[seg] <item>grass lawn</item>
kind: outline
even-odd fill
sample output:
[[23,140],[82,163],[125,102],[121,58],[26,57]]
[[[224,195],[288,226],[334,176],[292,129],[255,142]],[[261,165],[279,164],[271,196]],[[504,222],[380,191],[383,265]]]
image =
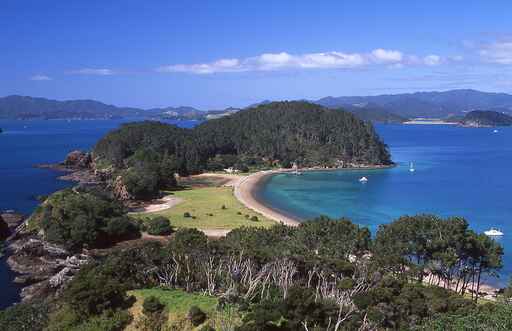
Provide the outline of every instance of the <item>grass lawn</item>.
[[187,319],[187,315],[191,306],[196,306],[206,313],[208,318],[204,324],[220,327],[222,325],[236,325],[240,323],[240,314],[232,307],[227,307],[222,310],[218,311],[217,308],[218,299],[215,297],[207,296],[196,293],[188,293],[182,290],[153,288],[154,289],[146,289],[129,291],[128,294],[134,296],[137,300],[130,310],[134,318],[134,322],[128,326],[127,331],[137,330],[136,326],[137,322],[143,315],[142,305],[145,298],[152,296],[157,297],[165,306],[166,311],[169,313],[167,324],[170,330],[190,331],[200,329],[200,327],[194,328]]
[[146,289],[130,291],[129,294],[133,295],[137,298],[137,302],[145,300],[144,299],[151,296],[157,297],[166,307],[167,311],[172,314],[183,315],[187,314],[191,306],[197,306],[206,313],[213,313],[219,300],[215,297],[206,296],[194,293],[188,293],[182,290],[171,290],[156,288],[153,289]]
[[[183,201],[169,209],[157,212],[138,215],[149,217],[159,215],[169,218],[173,226],[180,228],[185,227],[207,229],[231,229],[243,226],[251,226],[268,227],[277,223],[243,206],[233,195],[232,188],[228,187],[202,187],[173,192],[175,196],[183,199]],[[257,216],[260,221],[250,221],[251,216]],[[191,217],[183,217],[186,212],[190,213]],[[223,204],[227,209],[222,209]],[[250,215],[247,219],[245,215]]]

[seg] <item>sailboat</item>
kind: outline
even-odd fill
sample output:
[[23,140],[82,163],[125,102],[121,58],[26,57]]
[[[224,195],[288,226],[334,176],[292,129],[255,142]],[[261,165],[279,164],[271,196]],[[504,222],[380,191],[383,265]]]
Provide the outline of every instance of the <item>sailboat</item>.
[[414,163],[412,162],[410,162],[409,167],[409,171],[411,172],[415,172]]

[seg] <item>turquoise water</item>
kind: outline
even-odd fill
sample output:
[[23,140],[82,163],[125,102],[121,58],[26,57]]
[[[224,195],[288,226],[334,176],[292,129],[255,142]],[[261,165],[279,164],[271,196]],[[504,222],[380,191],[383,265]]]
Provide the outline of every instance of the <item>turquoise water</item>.
[[[73,121],[53,120],[12,121],[0,120],[0,126],[4,131],[0,136],[0,210],[13,210],[29,215],[39,202],[35,199],[39,195],[46,195],[73,184],[69,182],[63,181],[56,178],[62,174],[51,170],[35,168],[34,165],[44,163],[54,163],[62,161],[69,152],[76,149],[88,150],[107,132],[118,127],[123,122],[137,120],[135,119],[127,119],[123,120],[103,120]],[[8,306],[19,299],[19,288],[11,282],[15,275],[7,268],[4,257],[0,262],[0,309]],[[184,127],[190,127],[198,123],[194,121],[182,121],[176,122],[168,121]]]
[[[499,284],[505,284],[512,273],[512,184],[512,128],[501,128],[498,133],[493,133],[493,129],[471,129],[447,126],[433,126],[381,125],[376,128],[382,138],[390,147],[394,161],[399,164],[396,168],[381,170],[334,171],[309,172],[302,175],[280,174],[269,179],[258,194],[259,198],[275,208],[300,218],[307,219],[320,215],[326,215],[337,218],[344,216],[361,225],[368,226],[374,234],[379,224],[387,223],[404,214],[432,213],[444,216],[463,216],[469,221],[471,228],[479,232],[495,227],[502,229],[506,236],[498,240],[505,246],[505,264]],[[365,185],[357,180],[364,175],[370,180]],[[411,174],[408,162],[414,162],[416,171]]]

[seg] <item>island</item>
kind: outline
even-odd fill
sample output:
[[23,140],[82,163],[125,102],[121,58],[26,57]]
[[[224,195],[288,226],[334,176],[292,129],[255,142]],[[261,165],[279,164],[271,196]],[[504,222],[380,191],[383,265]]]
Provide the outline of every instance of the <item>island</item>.
[[512,116],[506,114],[502,112],[494,111],[473,111],[468,113],[464,116],[460,122],[461,125],[467,127],[484,127],[507,126],[512,126]]
[[[460,217],[443,218],[433,215],[403,216],[374,233],[346,218],[332,219],[323,216],[310,220],[298,220],[251,203],[252,187],[268,176],[284,171],[329,169],[382,168],[393,166],[391,155],[371,123],[359,119],[351,113],[306,102],[272,102],[205,122],[191,129],[150,121],[125,124],[101,138],[90,152],[73,151],[60,166],[71,171],[86,172],[89,177],[78,176],[78,185],[50,194],[5,243],[9,266],[19,274],[15,281],[23,286],[23,302],[0,312],[0,330],[209,330],[264,331],[320,330],[435,329],[440,325],[447,330],[467,322],[467,316],[492,323],[512,313],[512,306],[498,301],[497,290],[483,283],[502,267],[503,249],[499,243],[470,229],[467,221]],[[507,288],[498,300],[510,300],[512,291]]]

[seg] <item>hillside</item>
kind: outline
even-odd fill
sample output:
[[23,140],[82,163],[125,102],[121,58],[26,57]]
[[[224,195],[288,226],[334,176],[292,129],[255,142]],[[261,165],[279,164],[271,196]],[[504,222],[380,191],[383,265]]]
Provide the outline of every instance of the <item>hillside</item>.
[[377,123],[385,123],[389,124],[394,123],[403,123],[408,119],[398,115],[397,115],[377,105],[373,104],[365,104],[359,105],[347,105],[340,109],[350,112],[360,119],[366,121]]
[[275,166],[290,167],[293,162],[298,162],[302,166],[328,166],[333,167],[357,165],[387,165],[392,163],[386,146],[375,132],[372,125],[358,119],[350,113],[326,108],[306,102],[276,102],[237,112],[231,116],[207,121],[192,129],[181,129],[174,126],[155,122],[145,122],[128,124],[108,134],[98,142],[93,151],[96,163],[105,167],[112,165],[122,173],[132,195],[142,197],[151,196],[160,188],[174,183],[163,183],[164,179],[176,172],[182,175],[201,172],[206,170],[215,171],[230,167],[241,169]]
[[0,119],[28,119],[37,118],[50,119],[73,118],[91,119],[92,118],[110,118],[130,116],[139,116],[141,113],[141,109],[117,107],[92,100],[80,100],[60,101],[41,98],[36,98],[25,96],[18,96],[14,95],[0,98]]
[[512,95],[501,93],[491,93],[466,89],[468,90],[454,90],[442,92],[421,92],[402,94],[389,95],[365,96],[327,97],[314,101],[321,105],[332,108],[344,107],[368,103],[378,105],[387,111],[405,118],[426,117],[444,118],[455,115],[459,115],[476,109],[485,110],[496,108],[503,108],[512,112]]
[[460,123],[465,126],[475,127],[504,126],[512,126],[512,117],[501,112],[495,111],[472,111],[464,116]]

